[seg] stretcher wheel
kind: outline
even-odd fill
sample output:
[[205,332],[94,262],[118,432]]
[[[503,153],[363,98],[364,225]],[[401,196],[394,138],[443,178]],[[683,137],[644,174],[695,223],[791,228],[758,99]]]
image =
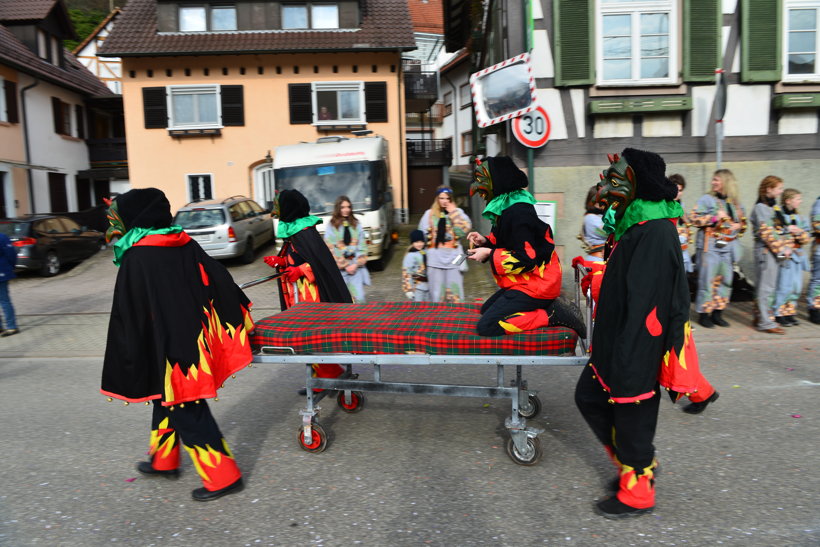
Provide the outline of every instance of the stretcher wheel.
[[514,442],[511,437],[507,443],[506,448],[507,454],[515,463],[520,465],[529,466],[537,464],[540,460],[542,453],[539,440],[533,437],[527,437],[527,446],[529,453],[523,456],[516,447]]
[[345,400],[344,391],[340,391],[337,397],[337,401],[342,410],[348,413],[355,413],[361,411],[364,405],[365,398],[363,393],[358,391],[352,391],[350,394],[350,404],[346,404]]
[[327,435],[321,426],[317,424],[312,424],[311,428],[312,438],[309,442],[305,437],[303,427],[299,427],[299,439],[300,447],[307,452],[316,453],[322,452],[326,449],[328,440]]
[[541,404],[540,400],[537,395],[529,394],[528,397],[528,401],[530,406],[529,410],[525,411],[519,407],[518,414],[523,418],[528,419],[533,418],[539,414],[541,410]]

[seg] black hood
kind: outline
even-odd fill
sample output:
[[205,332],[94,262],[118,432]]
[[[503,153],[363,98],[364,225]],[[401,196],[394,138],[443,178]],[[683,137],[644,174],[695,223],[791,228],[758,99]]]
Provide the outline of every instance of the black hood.
[[146,188],[144,189],[135,189],[116,197],[117,209],[126,229],[130,229],[138,227],[145,228],[166,228],[171,226],[173,219],[170,204],[165,195],[161,190],[154,188]]
[[286,189],[281,191],[278,197],[279,205],[280,221],[287,222],[293,222],[310,214],[310,208],[309,203],[305,197],[297,190]]
[[493,195],[496,196],[524,188],[528,187],[528,179],[525,173],[518,168],[510,157],[506,156],[496,156],[487,158],[481,161],[489,163],[489,170],[492,181],[492,187]]
[[636,177],[636,190],[635,197],[649,201],[675,200],[678,193],[678,187],[665,176],[665,162],[661,156],[655,153],[631,148],[623,149],[622,155],[633,170]]

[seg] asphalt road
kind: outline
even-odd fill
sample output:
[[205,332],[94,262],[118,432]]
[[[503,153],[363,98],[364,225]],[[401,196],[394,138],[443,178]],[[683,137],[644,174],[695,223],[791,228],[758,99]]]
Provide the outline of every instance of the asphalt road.
[[[107,320],[116,271],[108,250],[51,280],[24,275],[10,286],[22,329],[20,335],[0,339],[0,364],[3,470],[0,481],[0,545],[21,545],[443,545],[820,545],[820,432],[818,406],[820,328],[806,322],[778,338],[749,329],[750,303],[734,303],[726,314],[732,328],[695,331],[703,370],[722,395],[703,415],[689,416],[667,400],[662,405],[656,445],[661,466],[654,514],[626,521],[608,521],[592,513],[592,502],[603,495],[615,472],[573,405],[572,392],[580,369],[573,367],[532,367],[525,371],[530,387],[540,390],[543,412],[530,423],[545,430],[540,437],[545,456],[537,467],[518,467],[505,455],[507,405],[498,400],[369,394],[363,412],[346,415],[330,400],[323,401],[322,423],[332,436],[328,450],[318,455],[301,451],[296,440],[303,400],[296,393],[305,372],[301,367],[253,366],[228,382],[212,408],[246,478],[246,491],[204,505],[189,498],[199,482],[187,458],[179,481],[138,477],[133,464],[145,456],[150,418],[149,407],[108,402],[98,391]],[[386,370],[390,378],[443,383],[483,383],[495,381],[494,367],[395,367]],[[384,272],[374,272],[370,300],[401,300],[398,253]],[[271,285],[248,289],[258,317],[276,313],[278,304]],[[493,289],[484,269],[473,266],[467,281],[467,299],[485,298]],[[240,284],[270,272],[259,257],[252,265],[228,264]]]

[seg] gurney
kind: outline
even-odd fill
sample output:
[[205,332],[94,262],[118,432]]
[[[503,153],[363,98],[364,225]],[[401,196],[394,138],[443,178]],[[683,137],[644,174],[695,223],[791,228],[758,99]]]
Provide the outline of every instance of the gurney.
[[[361,411],[365,402],[365,393],[418,394],[510,400],[511,413],[504,421],[510,436],[506,445],[507,454],[518,465],[535,465],[542,455],[538,435],[544,430],[527,425],[527,420],[535,417],[542,410],[537,391],[528,388],[522,369],[531,366],[581,366],[587,364],[587,340],[567,326],[556,326],[500,337],[482,337],[475,334],[475,326],[480,316],[480,304],[455,304],[400,302],[379,302],[366,304],[302,303],[257,322],[250,339],[254,350],[253,364],[297,364],[305,366],[306,407],[300,411],[302,421],[297,441],[304,450],[316,453],[324,451],[328,444],[328,435],[319,422],[319,401],[333,395],[342,411],[352,414]],[[388,381],[389,365],[413,366],[468,365],[496,366],[495,385],[442,384]],[[345,372],[338,378],[314,377],[312,364],[335,363],[344,366]],[[353,371],[353,366],[372,369],[372,375],[366,380]],[[507,386],[507,366],[514,371]],[[561,306],[575,306],[560,298]],[[584,322],[579,311],[574,308],[580,321]],[[588,334],[580,327],[582,336]]]

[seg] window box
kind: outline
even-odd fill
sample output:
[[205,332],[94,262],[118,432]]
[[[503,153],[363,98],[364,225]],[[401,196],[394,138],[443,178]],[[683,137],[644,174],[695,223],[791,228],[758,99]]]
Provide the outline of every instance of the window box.
[[594,100],[589,102],[589,110],[591,114],[615,114],[649,112],[664,112],[685,111],[693,109],[691,97],[656,97],[654,98],[614,99],[608,99]]
[[820,108],[820,93],[807,93],[803,94],[784,94],[776,95],[773,99],[773,108],[778,110],[783,109],[808,108]]

